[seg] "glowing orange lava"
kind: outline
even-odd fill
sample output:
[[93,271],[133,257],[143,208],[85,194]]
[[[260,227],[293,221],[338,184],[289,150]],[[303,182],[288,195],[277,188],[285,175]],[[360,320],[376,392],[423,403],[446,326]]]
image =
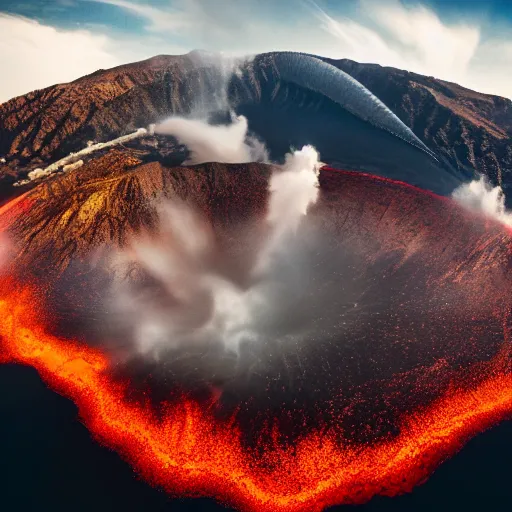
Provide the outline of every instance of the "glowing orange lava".
[[99,352],[50,335],[44,327],[43,316],[35,312],[33,304],[41,304],[29,289],[8,293],[7,283],[0,283],[3,297],[0,301],[0,335],[2,359],[33,366],[52,388],[74,400],[86,425],[101,442],[117,450],[148,480],[176,495],[208,495],[247,511],[318,511],[332,504],[365,502],[376,494],[393,495],[410,490],[429,475],[443,459],[457,451],[468,438],[512,413],[512,377],[509,373],[509,346],[494,360],[487,379],[469,390],[454,389],[425,409],[403,418],[399,435],[392,440],[364,446],[340,446],[328,437],[313,433],[298,443],[294,451],[271,445],[258,460],[242,449],[239,432],[233,425],[221,424],[196,403],[186,401],[165,411],[164,419],[157,419],[149,406],[127,403],[123,396],[123,388],[108,375],[109,361]]

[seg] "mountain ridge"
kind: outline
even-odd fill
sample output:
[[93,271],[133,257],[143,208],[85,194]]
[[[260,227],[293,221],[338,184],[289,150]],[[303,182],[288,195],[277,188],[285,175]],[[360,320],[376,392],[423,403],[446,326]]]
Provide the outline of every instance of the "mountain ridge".
[[[49,163],[83,147],[88,140],[107,140],[160,120],[172,114],[187,114],[192,101],[191,87],[202,87],[202,76],[196,72],[198,62],[205,70],[210,65],[199,50],[180,56],[159,55],[145,60],[95,72],[65,84],[59,84],[14,98],[0,105],[0,157],[7,159],[5,164],[0,163],[0,183],[11,183],[20,166],[29,170]],[[371,64],[363,64],[347,59],[334,60],[320,57],[320,59],[349,74],[374,94],[439,157],[455,168],[487,175],[492,182],[506,187],[512,184],[512,101],[493,95],[482,94],[452,83],[394,68]]]

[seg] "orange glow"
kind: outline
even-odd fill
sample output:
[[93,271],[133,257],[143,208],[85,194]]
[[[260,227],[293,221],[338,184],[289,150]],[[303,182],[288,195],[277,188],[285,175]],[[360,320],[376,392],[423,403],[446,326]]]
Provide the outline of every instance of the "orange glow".
[[332,504],[365,502],[376,494],[391,495],[409,491],[428,476],[443,459],[457,451],[467,439],[512,414],[512,376],[508,372],[510,342],[506,342],[502,353],[492,362],[488,379],[469,390],[453,389],[423,411],[417,411],[402,419],[400,434],[394,440],[363,446],[340,446],[328,437],[312,433],[298,443],[294,453],[284,448],[269,445],[264,455],[257,458],[243,450],[237,428],[232,425],[221,424],[196,403],[184,400],[180,405],[166,409],[163,419],[158,419],[147,405],[127,403],[123,396],[123,388],[108,375],[109,361],[99,352],[50,335],[44,327],[43,317],[33,307],[41,302],[29,289],[6,294],[7,283],[0,283],[3,297],[0,301],[0,338],[2,359],[33,366],[53,389],[76,401],[85,424],[102,443],[116,449],[150,482],[178,495],[207,495],[246,511],[319,511]]

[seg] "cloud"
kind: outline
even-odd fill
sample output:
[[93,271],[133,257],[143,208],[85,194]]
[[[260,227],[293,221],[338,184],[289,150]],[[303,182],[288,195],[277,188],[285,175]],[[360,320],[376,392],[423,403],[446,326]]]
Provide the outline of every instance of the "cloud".
[[185,13],[171,8],[165,10],[146,5],[141,5],[137,3],[124,0],[101,0],[101,3],[117,6],[148,20],[149,22],[148,28],[153,31],[158,32],[164,32],[187,29],[191,28],[191,18]]
[[484,31],[477,21],[449,23],[434,11],[420,4],[406,6],[398,0],[358,0],[357,9],[349,11],[345,3],[323,10],[311,0],[293,3],[264,0],[179,0],[159,2],[158,6],[135,0],[88,0],[92,10],[97,2],[112,5],[145,21],[146,30],[140,33],[122,33],[122,27],[90,26],[88,30],[59,29],[25,18],[0,13],[0,66],[10,74],[0,84],[0,102],[35,89],[75,79],[93,71],[143,59],[159,54],[182,54],[197,48],[237,55],[247,55],[276,50],[300,51],[337,59],[343,58],[395,67],[454,82],[478,91],[512,98],[512,85],[505,72],[512,67],[512,43],[509,38],[490,33],[485,37]]
[[504,40],[490,40],[481,44],[475,54],[467,73],[467,78],[461,80],[462,84],[479,91],[498,95],[512,99],[512,81],[508,70],[512,69],[512,42]]
[[146,19],[150,30],[177,36],[192,48],[201,48],[239,54],[251,54],[275,50],[301,51],[333,58],[343,58],[395,67],[454,82],[479,91],[512,97],[512,86],[506,78],[504,70],[512,66],[512,43],[504,38],[494,37],[483,39],[481,27],[474,23],[446,23],[432,10],[420,4],[406,6],[398,0],[359,0],[357,10],[350,17],[325,11],[311,0],[306,0],[290,9],[289,5],[266,2],[227,0],[212,2],[208,0],[182,0],[173,3],[173,9],[146,7],[132,0],[93,0],[116,5]]
[[0,82],[0,103],[34,90],[43,88],[59,83],[65,83],[76,79],[100,69],[104,69],[153,56],[164,51],[179,53],[186,53],[183,47],[162,44],[160,41],[113,38],[87,30],[61,30],[28,18],[0,13],[0,67],[2,75]]
[[479,44],[480,33],[478,28],[464,25],[449,26],[442,23],[435,13],[422,6],[407,8],[398,1],[377,2],[365,0],[360,2],[361,18],[374,27],[369,28],[362,23],[347,19],[336,20],[317,7],[317,15],[323,29],[338,39],[345,50],[362,62],[375,61],[379,63],[403,68],[421,73],[445,77],[462,78]]
[[30,19],[0,13],[0,65],[3,77],[0,83],[0,102],[35,89],[43,88],[57,83],[70,81],[101,68],[108,68],[120,64],[119,60],[107,51],[107,37],[100,35],[96,35],[84,30],[59,30]]
[[329,15],[315,4],[314,11],[322,29],[337,39],[341,43],[337,53],[343,52],[345,57],[361,62],[371,62],[403,69],[457,83],[482,92],[512,97],[512,86],[509,80],[505,80],[504,70],[512,65],[512,44],[506,40],[497,39],[483,40],[481,28],[474,24],[463,23],[451,24],[444,23],[435,12],[422,5],[406,6],[397,0],[360,0],[358,20],[343,18],[337,19]]

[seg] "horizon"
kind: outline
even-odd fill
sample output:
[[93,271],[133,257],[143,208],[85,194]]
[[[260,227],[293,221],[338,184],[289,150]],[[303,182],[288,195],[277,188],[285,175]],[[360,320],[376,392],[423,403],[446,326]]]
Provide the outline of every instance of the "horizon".
[[[98,73],[133,65],[164,57],[181,57],[196,52],[212,53],[223,54],[223,51],[213,52],[199,48],[194,49],[178,54],[169,54],[163,53],[133,61],[120,64],[106,68],[99,68],[70,80],[65,82],[59,82],[37,89],[33,89],[21,94],[0,102],[0,105],[11,101],[37,91],[43,90],[61,85],[69,84]],[[344,60],[354,62],[357,64],[371,66],[377,66],[384,69],[392,69],[426,77],[433,78],[437,81],[455,85],[464,89],[483,95],[502,98],[512,103],[512,99],[507,97],[496,94],[478,91],[462,84],[453,81],[447,80],[434,76],[414,72],[407,69],[386,65],[380,64],[376,62],[362,62],[346,57],[335,59],[321,55],[309,53],[309,55],[316,57],[334,60]],[[272,52],[263,52],[261,54],[277,52],[275,53],[284,52],[288,50],[275,50]],[[255,56],[253,55],[244,55],[238,58],[245,59]],[[293,52],[296,53],[307,53],[305,52]]]
[[411,0],[347,0],[343,2],[303,0],[287,0],[277,5],[267,0],[258,4],[255,0],[222,0],[214,6],[205,0],[30,0],[3,0],[0,10],[0,65],[10,71],[9,79],[0,85],[0,102],[57,84],[71,82],[101,69],[108,69],[162,55],[183,55],[200,48],[236,56],[253,55],[270,51],[297,51],[334,59],[345,59],[399,69],[450,82],[480,93],[512,99],[512,86],[502,70],[512,68],[512,4],[498,0],[470,2],[426,0],[422,2]]

